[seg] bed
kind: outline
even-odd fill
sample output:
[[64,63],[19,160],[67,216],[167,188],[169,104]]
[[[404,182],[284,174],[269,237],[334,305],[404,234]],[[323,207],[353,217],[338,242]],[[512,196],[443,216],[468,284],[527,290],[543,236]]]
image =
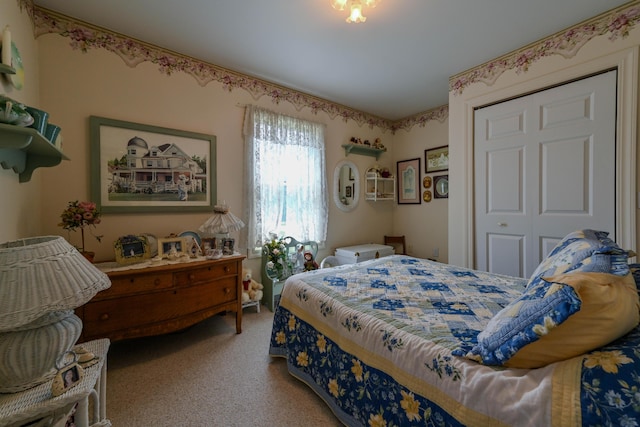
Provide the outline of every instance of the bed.
[[[401,255],[298,274],[288,278],[274,316],[269,355],[286,358],[289,372],[312,388],[322,398],[342,423],[349,426],[460,426],[562,426],[595,425],[639,426],[640,422],[640,339],[638,294],[634,277],[640,280],[640,267],[626,263],[629,255],[600,232],[582,229],[563,238],[530,278],[522,279],[482,272]],[[599,281],[595,292],[584,279]],[[591,341],[589,350],[580,347],[584,341]],[[528,318],[524,324],[513,324],[522,317]],[[593,294],[598,302],[592,307]]]

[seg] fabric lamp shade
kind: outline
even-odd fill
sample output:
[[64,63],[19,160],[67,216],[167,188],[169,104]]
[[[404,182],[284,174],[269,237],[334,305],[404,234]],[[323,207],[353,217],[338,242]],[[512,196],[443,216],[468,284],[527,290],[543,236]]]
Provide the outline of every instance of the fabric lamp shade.
[[212,235],[219,234],[227,234],[242,229],[245,225],[243,221],[224,207],[215,206],[213,215],[203,224],[199,227],[199,231]]

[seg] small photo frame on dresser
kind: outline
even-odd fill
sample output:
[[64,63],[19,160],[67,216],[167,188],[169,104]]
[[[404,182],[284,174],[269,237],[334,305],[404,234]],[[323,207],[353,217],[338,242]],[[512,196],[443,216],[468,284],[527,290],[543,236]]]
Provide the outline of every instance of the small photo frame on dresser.
[[177,256],[182,255],[187,253],[187,245],[185,237],[172,237],[170,238],[158,238],[158,256],[162,257],[167,256],[173,255]]
[[207,255],[208,252],[211,251],[216,248],[216,239],[217,238],[214,237],[210,238],[203,238],[201,239],[202,243],[201,245],[201,249],[204,255]]
[[138,236],[132,235],[120,236],[115,242],[114,245],[115,259],[118,264],[130,264],[145,261],[151,257],[151,251],[149,243],[146,236],[142,235]]
[[234,251],[234,246],[235,240],[232,238],[223,238],[222,241],[222,247],[223,255],[233,255]]

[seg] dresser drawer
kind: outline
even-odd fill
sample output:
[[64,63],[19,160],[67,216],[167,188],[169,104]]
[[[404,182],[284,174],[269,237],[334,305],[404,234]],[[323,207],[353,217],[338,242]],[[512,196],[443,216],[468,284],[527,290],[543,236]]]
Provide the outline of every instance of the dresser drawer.
[[173,280],[171,274],[131,274],[120,277],[110,277],[112,283],[111,287],[97,294],[95,298],[96,300],[118,296],[164,289],[169,288],[173,286]]
[[223,264],[219,264],[206,267],[191,269],[174,273],[175,284],[178,286],[187,286],[211,281],[219,277],[224,277],[230,275],[237,275],[237,263],[227,263]]
[[127,298],[126,303],[119,299],[106,299],[98,301],[93,300],[85,306],[83,322],[84,328],[91,331],[91,336],[108,335],[109,332],[129,329],[133,325],[144,328],[145,326],[163,322],[215,307],[226,303],[238,301],[236,277],[230,277],[210,283],[146,294],[132,295]]

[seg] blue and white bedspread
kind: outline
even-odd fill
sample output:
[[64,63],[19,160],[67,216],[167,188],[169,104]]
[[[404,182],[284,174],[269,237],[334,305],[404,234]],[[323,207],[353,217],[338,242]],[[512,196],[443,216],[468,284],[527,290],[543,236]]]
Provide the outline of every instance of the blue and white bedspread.
[[286,283],[275,314],[269,354],[286,358],[290,373],[307,384],[322,397],[340,420],[350,426],[513,426],[562,426],[595,425],[640,426],[640,332],[637,328],[617,342],[586,355],[536,369],[513,369],[489,367],[451,354],[453,350],[469,346],[495,313],[522,293],[527,280],[476,271],[411,257],[397,255],[356,264],[294,275]]

